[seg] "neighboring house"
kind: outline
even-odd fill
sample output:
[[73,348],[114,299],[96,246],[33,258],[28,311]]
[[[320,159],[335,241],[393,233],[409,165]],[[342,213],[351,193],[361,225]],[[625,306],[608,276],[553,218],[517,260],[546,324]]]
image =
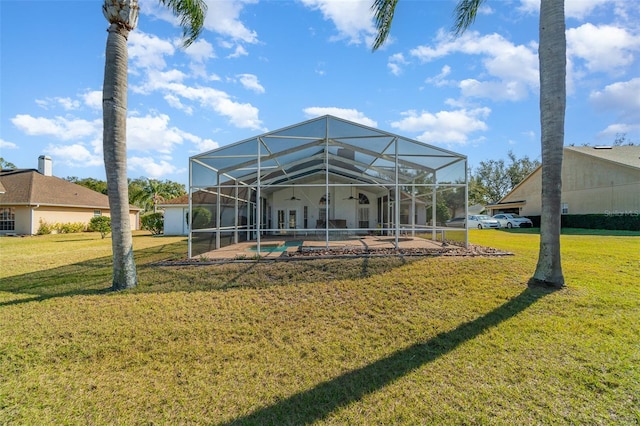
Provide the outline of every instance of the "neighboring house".
[[[109,202],[107,196],[87,188],[67,181],[52,175],[51,158],[44,156],[39,156],[39,169],[7,169],[0,171],[0,234],[32,235],[37,233],[41,222],[50,224],[61,223],[88,223],[93,216],[110,216]],[[139,215],[140,209],[134,206],[130,206],[130,218],[132,230],[138,229]]]
[[[599,214],[612,215],[627,214],[636,215],[640,214],[640,146],[614,146],[598,147],[585,146],[581,147],[565,147],[562,170],[562,214]],[[539,167],[496,204],[485,206],[491,215],[499,213],[517,213],[524,216],[539,216],[541,212],[541,168]]]
[[184,195],[170,200],[167,200],[162,203],[158,204],[159,208],[164,210],[164,235],[188,235],[189,228],[187,221],[187,216],[189,209],[189,198],[188,193]]

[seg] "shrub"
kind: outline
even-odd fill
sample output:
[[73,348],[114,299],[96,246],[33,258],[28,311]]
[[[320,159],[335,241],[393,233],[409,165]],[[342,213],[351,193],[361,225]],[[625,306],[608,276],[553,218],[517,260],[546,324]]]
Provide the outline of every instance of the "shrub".
[[92,232],[100,232],[102,239],[104,239],[107,234],[111,232],[111,218],[106,216],[95,216],[90,219],[88,230]]
[[163,233],[164,223],[164,217],[162,212],[158,212],[156,213],[152,213],[146,214],[141,217],[141,226],[143,230],[148,230],[154,235],[158,235]]
[[[207,228],[211,224],[212,220],[212,213],[207,209],[203,207],[197,207],[193,209],[193,218],[192,229],[198,229]],[[189,217],[187,212],[187,225],[189,222]]]
[[58,233],[78,233],[83,232],[87,229],[87,225],[85,223],[79,222],[72,223],[58,223],[55,225]]
[[37,235],[47,235],[52,233],[55,229],[55,225],[50,224],[45,221],[41,218],[39,222],[40,224],[37,233]]

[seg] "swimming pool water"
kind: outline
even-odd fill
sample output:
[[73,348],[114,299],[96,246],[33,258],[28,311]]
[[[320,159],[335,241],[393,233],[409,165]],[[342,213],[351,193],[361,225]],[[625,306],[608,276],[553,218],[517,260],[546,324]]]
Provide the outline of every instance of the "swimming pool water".
[[[273,243],[262,243],[260,246],[260,252],[266,252],[270,253],[277,252],[282,252],[286,251],[288,247],[296,247],[301,245],[303,243],[300,241],[287,241],[283,244],[277,245]],[[257,244],[249,247],[248,250],[255,252],[257,251]]]

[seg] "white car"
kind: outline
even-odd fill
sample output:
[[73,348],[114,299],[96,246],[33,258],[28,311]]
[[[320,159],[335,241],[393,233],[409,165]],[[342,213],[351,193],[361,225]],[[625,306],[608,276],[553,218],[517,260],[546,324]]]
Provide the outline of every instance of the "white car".
[[[499,222],[487,215],[469,215],[467,220],[469,229],[475,228],[480,229],[498,229],[501,227]],[[464,217],[456,217],[446,222],[447,227],[456,227],[465,228],[465,222]]]
[[468,224],[469,229],[475,228],[480,229],[491,229],[489,228],[497,229],[501,228],[500,222],[497,220],[487,215],[469,215]]
[[534,226],[531,220],[525,217],[523,217],[517,214],[505,213],[493,215],[493,218],[499,221],[502,227],[511,228],[529,228]]

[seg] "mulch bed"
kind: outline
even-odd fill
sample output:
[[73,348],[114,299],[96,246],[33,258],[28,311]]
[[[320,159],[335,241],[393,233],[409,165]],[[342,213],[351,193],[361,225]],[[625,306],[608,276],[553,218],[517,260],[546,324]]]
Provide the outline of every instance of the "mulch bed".
[[294,258],[299,257],[333,257],[356,256],[388,256],[393,255],[416,256],[508,256],[514,254],[493,248],[469,244],[468,248],[452,245],[445,246],[437,248],[401,248],[397,250],[393,248],[352,248],[348,247],[338,248],[308,248],[302,247],[297,251],[283,253],[282,257]]
[[197,258],[158,262],[157,265],[166,266],[201,265],[254,262],[258,261],[263,262],[342,258],[369,257],[398,256],[422,256],[426,257],[441,256],[476,257],[492,257],[513,256],[513,253],[502,251],[494,248],[469,244],[467,248],[454,245],[448,245],[436,248],[402,248],[398,250],[391,248],[375,248],[345,247],[335,248],[301,247],[296,251],[285,252],[277,258],[261,258],[207,259],[201,257]]

